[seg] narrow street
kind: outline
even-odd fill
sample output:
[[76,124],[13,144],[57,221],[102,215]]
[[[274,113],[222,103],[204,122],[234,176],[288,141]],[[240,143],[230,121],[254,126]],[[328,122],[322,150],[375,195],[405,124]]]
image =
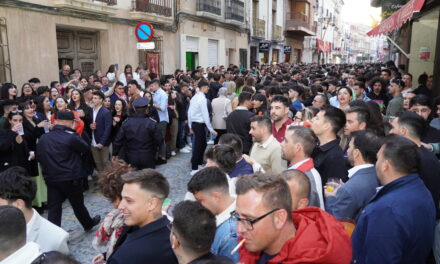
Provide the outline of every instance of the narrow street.
[[[76,219],[69,203],[65,202],[63,206],[63,217],[62,228],[69,232],[70,234],[69,246],[70,252],[76,259],[82,263],[91,263],[92,258],[99,253],[92,246],[92,242],[97,226],[92,231],[84,232],[78,221]],[[183,200],[186,190],[186,185],[190,177],[190,162],[191,154],[186,154],[178,153],[176,156],[169,159],[167,164],[157,167],[157,170],[163,174],[169,181],[171,186],[170,197],[172,200],[172,206]],[[111,205],[99,192],[95,184],[85,195],[85,203],[91,214],[94,215],[99,214],[103,219],[111,209]]]

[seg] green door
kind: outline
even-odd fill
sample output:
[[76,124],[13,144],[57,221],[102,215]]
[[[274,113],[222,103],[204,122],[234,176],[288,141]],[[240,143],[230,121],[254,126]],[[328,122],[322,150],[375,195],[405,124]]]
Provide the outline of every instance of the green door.
[[191,70],[195,70],[195,53],[193,52],[186,52],[186,68]]

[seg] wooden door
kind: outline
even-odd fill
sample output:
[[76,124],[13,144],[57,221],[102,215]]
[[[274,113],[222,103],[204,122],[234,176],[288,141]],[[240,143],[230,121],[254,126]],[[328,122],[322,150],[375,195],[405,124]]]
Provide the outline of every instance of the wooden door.
[[80,69],[84,77],[93,73],[100,68],[99,61],[98,36],[97,32],[92,32],[61,29],[57,31],[58,62],[59,60],[60,67],[64,64],[69,64],[72,69]]

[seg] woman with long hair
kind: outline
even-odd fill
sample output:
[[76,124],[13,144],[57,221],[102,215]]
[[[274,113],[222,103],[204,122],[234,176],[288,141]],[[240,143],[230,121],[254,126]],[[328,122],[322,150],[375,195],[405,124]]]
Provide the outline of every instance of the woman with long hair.
[[11,138],[12,144],[10,151],[7,151],[0,160],[5,164],[8,164],[7,167],[19,166],[25,168],[28,172],[28,174],[30,170],[29,161],[35,159],[35,152],[29,151],[24,135],[23,121],[22,110],[12,110],[8,115],[8,122],[5,124],[6,128],[12,136]]
[[58,111],[70,111],[74,114],[76,127],[75,130],[77,134],[82,135],[84,128],[84,121],[80,119],[80,118],[76,110],[71,110],[67,108],[68,102],[67,104],[67,100],[62,97],[59,97],[55,99],[54,105],[53,112],[51,116],[51,125],[55,124],[56,119]]
[[236,88],[235,93],[237,97],[241,94],[242,90],[245,85],[244,79],[243,77],[239,77],[235,80]]
[[15,84],[11,83],[4,83],[1,88],[0,99],[4,100],[6,99],[15,100],[17,97],[17,88]]
[[51,105],[52,108],[54,105],[54,100],[59,96],[59,92],[57,88],[53,87],[51,88],[50,89],[50,94],[49,101]]
[[27,96],[35,96],[36,94],[29,83],[24,83],[21,88],[21,92],[20,101],[24,102],[23,98]]
[[86,104],[83,93],[78,89],[74,89],[71,93],[71,99],[67,107],[69,110],[73,110],[77,112],[79,117],[84,123],[85,131],[87,132],[89,136],[91,136],[91,132],[90,125],[92,123],[93,117],[93,112],[91,108]]
[[153,105],[153,102],[152,93],[147,91],[147,92],[144,93],[144,98],[148,99],[148,116],[158,122],[160,121],[157,110]]
[[253,108],[253,112],[257,115],[260,115],[269,116],[269,112],[267,104],[267,99],[265,95],[258,93],[252,97]]
[[39,96],[35,98],[36,104],[36,114],[37,118],[41,121],[46,120],[50,120],[51,110],[50,101],[49,103],[49,98],[44,96]]
[[128,116],[127,105],[125,101],[120,99],[117,99],[114,104],[111,110],[113,119],[112,123],[112,127],[110,137],[110,142],[113,142],[121,126],[124,121]]

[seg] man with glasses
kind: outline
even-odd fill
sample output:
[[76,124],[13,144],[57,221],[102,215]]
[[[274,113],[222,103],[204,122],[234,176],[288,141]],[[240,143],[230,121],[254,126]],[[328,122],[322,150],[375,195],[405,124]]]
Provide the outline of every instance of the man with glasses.
[[70,78],[69,77],[71,69],[69,65],[65,64],[66,65],[63,65],[61,72],[60,70],[59,79],[61,84],[63,84],[69,82]]
[[237,197],[236,210],[230,214],[237,219],[237,231],[240,235],[239,244],[244,240],[244,245],[240,249],[240,263],[249,264],[272,263],[349,263],[351,256],[351,242],[347,234],[342,227],[334,218],[318,208],[313,207],[292,211],[292,202],[288,185],[280,176],[269,174],[244,175],[238,179],[236,186]]

